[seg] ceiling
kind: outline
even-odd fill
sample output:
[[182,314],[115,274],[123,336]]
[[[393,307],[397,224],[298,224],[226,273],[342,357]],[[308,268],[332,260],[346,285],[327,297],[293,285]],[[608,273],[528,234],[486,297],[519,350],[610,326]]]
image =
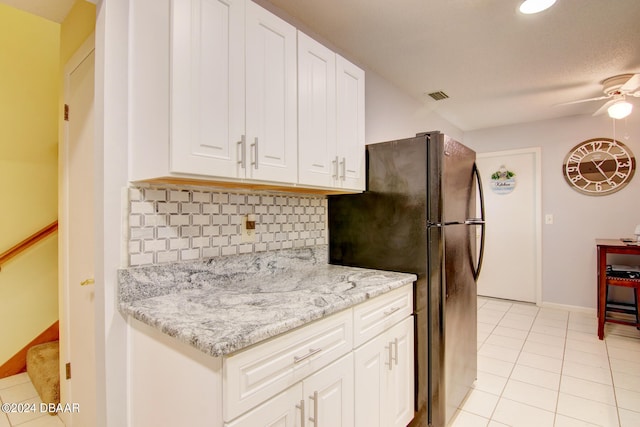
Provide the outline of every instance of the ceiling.
[[72,7],[76,0],[0,0],[0,3],[5,4],[58,23],[62,23],[62,22]]
[[[551,9],[536,15],[522,15],[516,10],[522,0],[262,0],[280,9],[343,51],[350,59],[375,72],[464,131],[595,112],[605,101],[559,106],[555,104],[603,95],[601,82],[608,77],[626,73],[640,73],[640,0],[558,0]],[[62,21],[76,0],[0,0],[4,3],[57,22]],[[443,90],[450,98],[435,102],[425,94]],[[634,98],[635,114],[640,114],[640,98]]]
[[[524,15],[516,11],[522,0],[264,0],[282,10],[343,51],[354,61],[372,70],[436,112],[463,131],[595,112],[606,101],[597,101],[565,106],[553,106],[560,103],[603,95],[601,83],[606,78],[625,73],[640,73],[640,0],[558,0],[551,9],[536,15]],[[451,98],[435,102],[424,93],[443,91]],[[640,98],[633,98],[636,114],[640,114]]]

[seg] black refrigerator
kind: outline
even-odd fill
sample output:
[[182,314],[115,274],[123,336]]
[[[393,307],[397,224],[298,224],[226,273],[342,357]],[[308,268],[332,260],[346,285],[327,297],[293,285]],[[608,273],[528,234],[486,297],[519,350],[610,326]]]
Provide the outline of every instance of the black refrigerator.
[[329,196],[329,263],[413,273],[419,277],[414,288],[416,414],[410,426],[445,427],[472,386],[477,374],[477,299],[476,281],[481,266],[484,237],[484,212],[480,179],[475,163],[475,152],[440,132],[427,132],[412,138],[367,145],[367,191],[354,195]]

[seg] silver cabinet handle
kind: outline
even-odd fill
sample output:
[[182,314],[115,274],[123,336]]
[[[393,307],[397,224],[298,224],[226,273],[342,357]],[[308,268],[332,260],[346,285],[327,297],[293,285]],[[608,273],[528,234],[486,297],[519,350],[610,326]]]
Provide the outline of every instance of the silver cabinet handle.
[[239,147],[240,152],[239,155],[240,160],[238,160],[238,164],[240,164],[241,168],[245,169],[246,167],[246,136],[242,134],[241,139],[238,143],[237,143]]
[[251,146],[254,150],[254,161],[251,163],[253,164],[255,169],[258,169],[258,165],[259,161],[258,156],[259,153],[258,148],[258,137],[255,137],[254,142]]
[[309,421],[313,422],[315,427],[319,426],[318,425],[318,402],[319,400],[318,395],[318,391],[314,391],[313,397],[312,395],[308,397],[314,401],[314,406],[313,404],[314,410],[314,417],[309,417]]
[[303,427],[305,423],[305,410],[304,408],[305,404],[305,400],[303,399],[301,399],[299,405],[296,405],[296,408],[300,409],[301,414],[300,417],[301,422],[300,426]]
[[401,307],[392,307],[388,310],[384,311],[384,315],[387,316],[389,316],[394,313],[401,309]]
[[394,360],[396,367],[398,364],[398,338],[395,338],[394,341],[395,355]]
[[307,354],[303,356],[294,356],[294,363],[298,363],[322,351],[322,348],[313,349],[311,348]]
[[342,170],[341,180],[346,180],[346,159],[347,158],[343,157],[341,162]]
[[[389,360],[388,362],[389,370],[392,370],[393,365],[398,365],[398,339],[396,338],[395,337],[394,341],[390,341],[388,346],[384,346],[386,347],[384,348],[388,350],[388,354]],[[394,350],[395,347],[395,352]]]
[[334,172],[332,176],[333,178],[337,180],[339,177],[338,166],[339,160],[337,155],[333,161],[332,161]]

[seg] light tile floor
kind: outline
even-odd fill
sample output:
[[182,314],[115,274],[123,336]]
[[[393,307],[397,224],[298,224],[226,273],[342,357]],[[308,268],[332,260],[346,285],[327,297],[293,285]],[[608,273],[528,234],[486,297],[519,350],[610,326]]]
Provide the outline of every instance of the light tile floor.
[[[40,412],[40,406],[41,401],[26,372],[6,378],[0,379],[0,400],[2,404],[11,403],[21,403],[31,409],[31,404],[35,404],[35,411],[21,412],[7,412],[5,404],[0,411],[0,427],[11,427],[15,426],[26,427],[64,427],[64,424],[58,416],[52,416],[45,412]],[[14,406],[13,410],[19,409]]]
[[[450,427],[529,427],[572,427],[576,426],[633,427],[640,426],[640,332],[632,327],[607,324],[604,342],[596,337],[597,321],[595,316],[563,310],[540,308],[533,305],[479,297],[478,302],[478,378],[471,393],[466,398]],[[0,379],[0,401],[4,403],[35,403],[37,408],[40,401],[27,373]],[[0,410],[0,427],[65,427],[60,418],[43,413],[5,413]]]
[[640,426],[640,332],[633,327],[610,324],[606,325],[604,341],[597,339],[597,319],[592,315],[555,309],[539,308],[533,305],[479,297],[478,302],[478,379],[451,423],[451,427],[497,427],[502,426],[525,427],[568,427],[579,426],[634,427]]

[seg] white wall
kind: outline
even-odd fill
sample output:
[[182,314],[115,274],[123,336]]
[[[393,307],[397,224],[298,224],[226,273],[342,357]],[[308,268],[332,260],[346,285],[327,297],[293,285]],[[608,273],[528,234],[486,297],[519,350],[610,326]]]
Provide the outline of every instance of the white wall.
[[366,71],[366,121],[365,138],[367,144],[415,136],[415,133],[438,130],[460,141],[463,139],[463,132],[431,110],[433,103],[423,103],[402,93],[395,87],[371,70]]
[[411,137],[420,132],[438,130],[460,141],[463,137],[463,132],[433,111],[437,106],[434,102],[424,103],[405,94],[380,76],[373,70],[361,63],[356,58],[325,39],[300,21],[292,17],[266,0],[252,0],[256,3],[273,13],[332,50],[365,70],[366,74],[365,81],[365,107],[366,111],[365,140],[367,144]]
[[[583,195],[571,189],[562,176],[562,165],[565,155],[572,147],[585,140],[599,137],[614,138],[613,121],[605,115],[594,117],[587,115],[465,132],[464,143],[478,152],[487,152],[537,146],[542,147],[542,214],[551,213],[554,217],[554,224],[542,226],[542,302],[592,308],[596,308],[596,238],[618,238],[632,235],[636,224],[640,224],[640,171],[626,187],[614,194],[597,197]],[[636,156],[640,155],[640,114],[635,112],[627,120],[616,121],[615,138],[629,147]]]
[[123,229],[124,218],[122,201],[123,189],[127,186],[128,130],[127,86],[128,76],[128,38],[129,0],[100,0],[97,7],[96,39],[95,146],[96,199],[95,214],[96,242],[95,279],[97,409],[97,427],[121,427],[127,425],[127,403],[126,324],[124,318],[117,311],[117,269],[124,265],[122,261],[123,244],[126,233]]

